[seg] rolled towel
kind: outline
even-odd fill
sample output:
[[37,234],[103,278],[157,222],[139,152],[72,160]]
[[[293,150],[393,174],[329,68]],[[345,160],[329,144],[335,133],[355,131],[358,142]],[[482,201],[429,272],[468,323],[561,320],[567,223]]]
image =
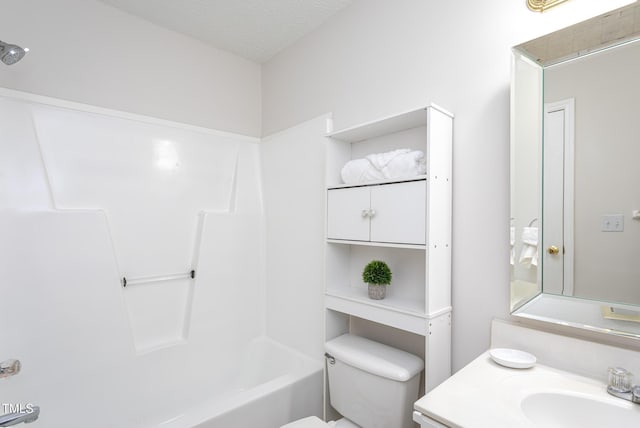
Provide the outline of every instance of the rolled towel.
[[370,162],[366,159],[356,159],[346,163],[341,171],[341,177],[344,183],[350,184],[355,183],[360,183],[372,181],[382,180],[385,178],[381,171],[372,166]]
[[383,170],[383,174],[388,178],[397,178],[410,177],[426,174],[426,162],[424,154],[422,151],[410,151],[410,152],[399,154],[391,159]]
[[389,179],[410,177],[426,174],[426,161],[423,151],[413,151],[409,149],[399,149],[393,151],[375,154],[371,154],[362,159],[357,159],[347,162],[344,166],[341,172],[341,176],[344,182],[348,184]]
[[366,156],[366,159],[370,161],[372,166],[377,169],[382,171],[387,167],[389,163],[399,156],[404,155],[410,152],[411,150],[407,148],[403,149],[399,149],[383,153],[371,154]]

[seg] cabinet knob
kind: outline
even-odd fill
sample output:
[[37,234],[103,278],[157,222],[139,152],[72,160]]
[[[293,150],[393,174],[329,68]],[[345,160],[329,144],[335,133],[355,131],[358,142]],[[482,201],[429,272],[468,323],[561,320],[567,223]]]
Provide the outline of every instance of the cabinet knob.
[[375,210],[368,209],[370,210],[362,210],[361,215],[364,218],[370,218],[374,217],[376,213]]
[[559,252],[559,248],[557,246],[553,245],[547,249],[547,250],[549,254],[553,255],[557,255]]

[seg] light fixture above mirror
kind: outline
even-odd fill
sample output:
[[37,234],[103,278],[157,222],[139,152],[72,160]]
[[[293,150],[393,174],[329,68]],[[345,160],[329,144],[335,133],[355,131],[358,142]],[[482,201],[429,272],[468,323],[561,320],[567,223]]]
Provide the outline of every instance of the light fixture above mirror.
[[530,10],[537,12],[543,12],[550,8],[551,8],[567,1],[568,0],[527,0],[527,5]]
[[537,63],[544,67],[589,54],[596,51],[600,51],[608,47],[618,45],[628,40],[633,40],[640,37],[640,9],[637,2],[628,5],[574,25],[521,44],[517,48]]

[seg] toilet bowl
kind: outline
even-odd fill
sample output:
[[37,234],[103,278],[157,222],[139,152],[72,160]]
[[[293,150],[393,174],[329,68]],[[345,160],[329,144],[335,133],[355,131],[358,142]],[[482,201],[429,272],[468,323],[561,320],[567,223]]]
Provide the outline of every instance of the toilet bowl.
[[378,427],[413,428],[412,412],[413,404],[418,398],[420,374],[425,365],[421,358],[409,353],[362,337],[349,334],[345,334],[327,342],[325,346],[327,365],[327,376],[331,406],[344,417],[336,422],[324,422],[315,416],[304,418],[283,426],[282,428],[359,428],[364,427],[369,428]]

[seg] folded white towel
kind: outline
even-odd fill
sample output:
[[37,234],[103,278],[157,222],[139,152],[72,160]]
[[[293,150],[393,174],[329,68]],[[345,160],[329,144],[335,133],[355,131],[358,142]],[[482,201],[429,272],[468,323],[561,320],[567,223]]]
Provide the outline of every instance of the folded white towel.
[[369,155],[362,159],[356,159],[346,163],[341,172],[341,176],[344,182],[348,184],[388,179],[411,177],[426,174],[426,161],[423,151],[413,151],[409,149],[399,149],[393,151],[382,153]]
[[537,248],[529,245],[523,245],[519,262],[529,267],[538,265],[538,253]]
[[538,266],[538,227],[523,227],[522,238],[523,246],[520,257],[519,262],[529,266]]
[[538,244],[538,228],[536,227],[525,227],[523,228],[522,239],[523,243],[530,245],[537,246]]

